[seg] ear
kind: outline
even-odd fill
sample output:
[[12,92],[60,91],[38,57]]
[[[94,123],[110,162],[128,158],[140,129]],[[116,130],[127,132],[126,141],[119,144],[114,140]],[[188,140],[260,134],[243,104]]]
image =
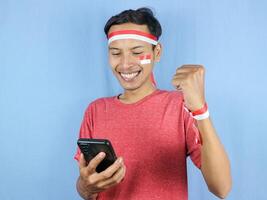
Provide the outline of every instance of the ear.
[[160,60],[161,55],[162,51],[162,46],[159,42],[155,47],[153,51],[154,51],[154,54],[155,62],[159,62]]

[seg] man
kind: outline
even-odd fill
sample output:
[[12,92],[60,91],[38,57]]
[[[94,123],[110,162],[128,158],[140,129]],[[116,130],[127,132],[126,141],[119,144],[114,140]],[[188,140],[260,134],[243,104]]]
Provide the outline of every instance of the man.
[[162,47],[158,40],[161,34],[161,27],[151,10],[144,8],[134,10],[127,10],[109,19],[105,27],[105,32],[108,38],[109,58],[111,69],[123,88],[124,93],[114,97],[102,98],[91,103],[85,113],[81,128],[79,137],[86,138],[105,138],[111,141],[116,153],[120,156],[112,166],[97,174],[96,167],[105,158],[105,153],[101,152],[87,164],[82,154],[78,151],[75,157],[79,162],[80,175],[77,181],[77,190],[83,199],[112,199],[121,200],[142,199],[146,200],[153,199],[177,199],[181,200],[188,199],[187,187],[186,158],[189,155],[194,163],[201,171],[210,191],[220,198],[225,198],[231,187],[230,164],[222,145],[219,140],[210,119],[204,93],[204,67],[199,65],[185,65],[177,69],[172,81],[177,91],[165,91],[157,89],[152,74],[154,63],[160,60]]

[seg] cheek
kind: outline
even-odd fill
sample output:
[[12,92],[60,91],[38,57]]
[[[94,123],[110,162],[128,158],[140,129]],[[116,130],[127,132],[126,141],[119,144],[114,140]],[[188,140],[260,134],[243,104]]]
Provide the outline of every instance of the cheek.
[[115,71],[115,69],[118,64],[118,60],[111,57],[109,57],[109,63],[113,71],[114,69]]

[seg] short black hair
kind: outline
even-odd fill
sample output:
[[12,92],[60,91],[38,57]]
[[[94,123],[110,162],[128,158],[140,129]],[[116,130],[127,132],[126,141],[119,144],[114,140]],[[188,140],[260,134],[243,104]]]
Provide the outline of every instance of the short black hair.
[[161,26],[158,20],[155,18],[153,13],[151,9],[144,7],[143,7],[136,10],[129,9],[129,10],[122,11],[122,12],[116,15],[111,17],[107,22],[104,28],[104,32],[108,38],[108,33],[111,26],[116,25],[127,23],[131,23],[139,25],[147,25],[149,32],[153,35],[157,37],[158,40],[162,33],[162,31]]

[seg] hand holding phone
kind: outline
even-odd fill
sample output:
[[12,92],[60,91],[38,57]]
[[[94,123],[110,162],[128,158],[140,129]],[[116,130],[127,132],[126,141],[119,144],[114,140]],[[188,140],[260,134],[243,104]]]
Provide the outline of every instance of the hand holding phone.
[[114,163],[117,158],[113,148],[110,141],[106,139],[94,139],[80,138],[77,142],[78,145],[81,151],[82,152],[87,163],[88,164],[95,156],[101,152],[104,152],[106,155],[103,161],[97,166],[96,171],[97,172],[99,173],[103,171],[107,168]]
[[106,190],[114,186],[119,184],[123,179],[125,175],[126,171],[126,167],[124,164],[123,159],[122,157],[118,157],[114,163],[105,170],[99,173],[95,170],[102,162],[105,158],[107,154],[102,151],[100,152],[103,152],[98,154],[90,160],[90,162],[85,160],[85,158],[84,154],[81,154],[79,162],[79,167],[80,175],[77,181],[77,189],[80,195],[85,199],[96,199],[98,193]]

